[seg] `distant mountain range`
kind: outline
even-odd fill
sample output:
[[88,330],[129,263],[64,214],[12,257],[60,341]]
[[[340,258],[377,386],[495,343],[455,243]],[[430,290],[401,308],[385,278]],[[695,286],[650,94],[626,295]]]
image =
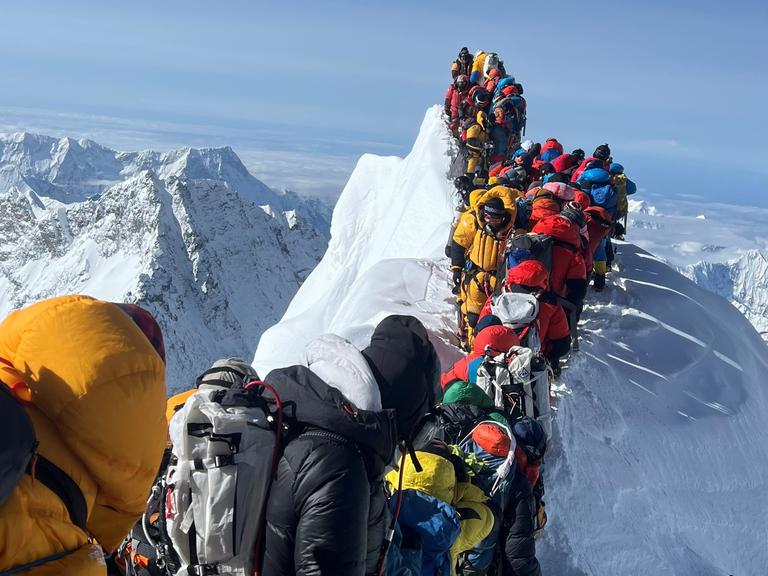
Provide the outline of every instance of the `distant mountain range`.
[[154,313],[163,327],[168,355],[169,391],[189,386],[200,372],[216,357],[238,355],[249,358],[262,332],[280,318],[297,289],[324,254],[329,238],[331,208],[314,199],[304,199],[292,193],[278,194],[251,175],[231,148],[183,149],[166,152],[116,152],[89,140],[58,139],[30,133],[0,135],[0,292],[0,316],[37,300],[60,294],[83,293],[110,300],[140,303]]

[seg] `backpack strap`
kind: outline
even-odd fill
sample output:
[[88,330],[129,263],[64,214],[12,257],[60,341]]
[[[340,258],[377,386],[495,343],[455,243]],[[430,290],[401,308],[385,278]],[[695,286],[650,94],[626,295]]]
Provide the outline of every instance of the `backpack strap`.
[[55,493],[67,509],[72,523],[82,530],[87,533],[87,507],[85,498],[79,487],[70,476],[49,460],[41,455],[37,454],[27,467],[26,473]]
[[[72,523],[88,534],[87,527],[87,506],[83,493],[75,482],[62,470],[43,456],[36,454],[30,462],[25,472],[34,479],[40,482],[54,493],[66,507]],[[34,561],[2,571],[0,576],[8,576],[26,571],[39,566],[62,559],[76,552],[77,548],[72,550],[68,550],[44,557]]]

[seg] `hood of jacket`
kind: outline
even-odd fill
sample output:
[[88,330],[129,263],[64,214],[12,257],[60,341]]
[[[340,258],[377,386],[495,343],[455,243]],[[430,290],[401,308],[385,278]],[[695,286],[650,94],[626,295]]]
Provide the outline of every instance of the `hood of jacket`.
[[395,409],[399,435],[401,439],[407,439],[418,421],[435,403],[435,398],[442,392],[439,383],[440,363],[435,350],[430,341],[426,330],[419,320],[412,316],[392,315],[381,321],[374,331],[369,345],[362,352],[376,379],[381,395],[382,407]]
[[327,334],[317,338],[309,343],[304,351],[302,360],[304,364],[329,385],[341,392],[356,408],[371,411],[382,411],[381,395],[375,378],[369,367],[365,358],[353,344],[342,337],[332,334]]
[[[52,462],[79,486],[87,506],[87,525],[91,534],[107,549],[115,547],[146,508],[146,498],[160,463],[166,437],[164,363],[159,353],[137,323],[117,305],[84,296],[65,296],[39,302],[9,315],[0,326],[0,357],[7,358],[31,391],[32,401],[27,410],[33,422],[39,445],[39,454]],[[0,514],[0,535],[13,559],[0,553],[0,568],[41,558],[60,550],[63,542],[69,550],[86,545],[86,534],[68,521],[68,514],[57,496],[26,476]]]
[[532,233],[545,234],[554,238],[559,241],[567,243],[579,249],[581,246],[579,227],[563,216],[555,215],[543,219],[534,226]]
[[331,386],[305,366],[296,365],[274,370],[264,379],[275,388],[281,400],[287,422],[323,429],[343,436],[356,444],[362,449],[386,463],[393,458],[396,441],[395,413],[391,410],[371,411],[357,408],[337,389]]

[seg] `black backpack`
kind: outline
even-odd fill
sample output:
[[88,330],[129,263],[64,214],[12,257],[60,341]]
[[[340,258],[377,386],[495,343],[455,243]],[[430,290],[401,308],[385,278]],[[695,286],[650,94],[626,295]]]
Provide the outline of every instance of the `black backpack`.
[[414,435],[413,444],[414,450],[423,450],[429,447],[433,440],[438,440],[446,444],[457,444],[467,436],[479,422],[487,420],[489,414],[494,409],[488,409],[473,405],[455,403],[457,404],[439,404],[431,409],[422,419],[417,428],[418,432]]

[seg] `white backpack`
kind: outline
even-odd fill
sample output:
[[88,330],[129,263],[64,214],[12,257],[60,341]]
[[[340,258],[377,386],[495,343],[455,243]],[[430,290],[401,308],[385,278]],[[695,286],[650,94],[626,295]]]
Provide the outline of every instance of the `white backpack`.
[[548,443],[552,435],[552,413],[550,403],[550,388],[551,370],[546,360],[529,348],[517,346],[510,349],[510,351],[492,358],[486,358],[479,368],[477,374],[477,384],[494,402],[495,406],[509,414],[515,420],[527,415],[537,420],[544,430]]
[[538,329],[539,300],[532,294],[509,292],[501,292],[493,297],[491,304],[491,313],[497,316],[503,324],[512,328],[519,332],[522,342],[536,354],[541,350],[541,344]]
[[[170,421],[172,456],[165,478],[166,487],[165,512],[167,534],[178,557],[177,576],[218,574],[222,575],[251,576],[254,572],[254,564],[257,558],[257,544],[262,541],[268,495],[278,459],[282,412],[276,393],[267,383],[255,382],[248,386],[254,388],[202,389],[191,396]],[[277,410],[273,411],[260,392],[268,389],[276,401]]]

